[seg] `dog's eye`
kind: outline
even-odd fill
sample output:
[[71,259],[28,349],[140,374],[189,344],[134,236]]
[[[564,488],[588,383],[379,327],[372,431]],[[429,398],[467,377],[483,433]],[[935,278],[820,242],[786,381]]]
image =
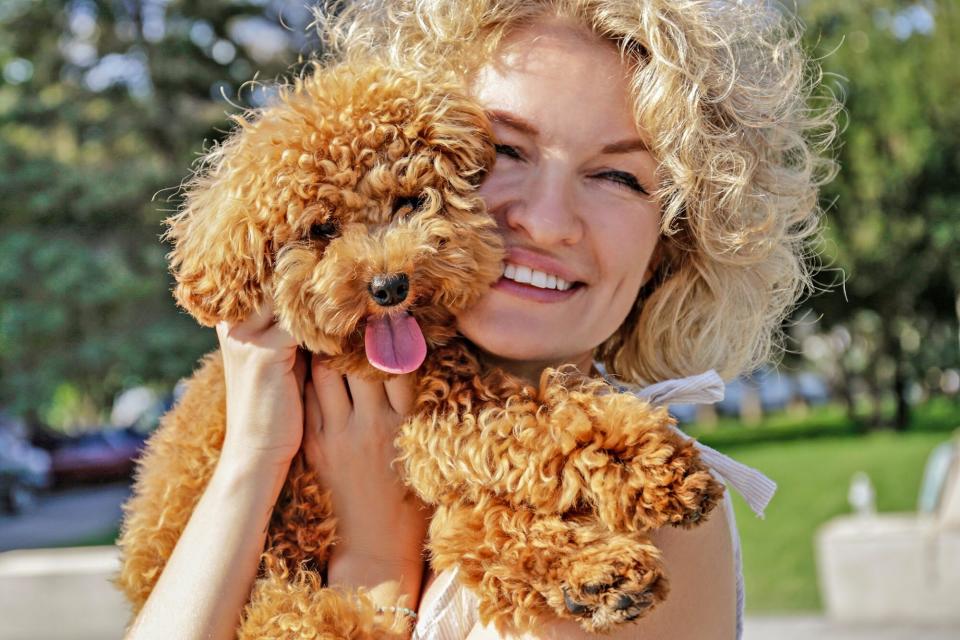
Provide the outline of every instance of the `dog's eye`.
[[334,222],[329,221],[312,225],[310,229],[310,238],[314,240],[319,240],[324,239],[328,240],[337,236],[339,232],[338,225]]
[[421,208],[426,204],[426,196],[422,194],[415,196],[404,196],[396,198],[393,205],[393,210],[395,214],[407,206],[413,211],[419,210]]

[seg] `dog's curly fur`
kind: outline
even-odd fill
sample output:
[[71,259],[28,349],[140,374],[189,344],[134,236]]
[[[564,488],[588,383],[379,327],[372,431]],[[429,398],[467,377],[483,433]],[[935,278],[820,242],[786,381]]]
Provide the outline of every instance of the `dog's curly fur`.
[[[271,295],[279,321],[307,350],[324,355],[337,370],[383,379],[365,356],[362,331],[370,318],[389,313],[412,313],[430,349],[417,375],[417,401],[397,440],[406,481],[436,511],[430,526],[429,550],[435,571],[459,565],[463,582],[480,596],[481,618],[502,628],[528,629],[550,616],[576,619],[589,631],[604,631],[643,615],[667,594],[659,553],[644,534],[662,525],[691,526],[708,514],[722,493],[688,440],[672,432],[667,412],[572,370],[547,370],[537,387],[482,364],[472,347],[455,334],[455,313],[470,306],[501,273],[502,244],[475,191],[495,155],[485,114],[450,79],[421,77],[371,63],[320,67],[281,91],[277,104],[237,119],[238,131],[212,150],[187,188],[185,208],[168,221],[177,301],[203,324],[242,321]],[[328,496],[300,455],[294,461],[272,517],[259,575],[243,615],[239,637],[385,638],[405,633],[406,616],[378,614],[367,593],[322,588],[322,572],[337,534]],[[178,406],[163,419],[142,460],[120,539],[124,562],[117,581],[137,610],[143,605],[213,472],[224,437],[226,405],[222,358],[215,352],[204,359]],[[410,287],[404,302],[388,308],[376,304],[367,288],[373,276],[406,273]]]

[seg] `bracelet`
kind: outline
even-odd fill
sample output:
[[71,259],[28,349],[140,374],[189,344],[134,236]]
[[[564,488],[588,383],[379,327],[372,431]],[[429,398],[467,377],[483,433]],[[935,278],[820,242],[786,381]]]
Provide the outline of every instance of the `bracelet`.
[[386,607],[376,606],[376,614],[381,614],[389,612],[394,613],[401,613],[415,620],[416,620],[418,616],[416,611],[406,607],[396,606],[384,606]]

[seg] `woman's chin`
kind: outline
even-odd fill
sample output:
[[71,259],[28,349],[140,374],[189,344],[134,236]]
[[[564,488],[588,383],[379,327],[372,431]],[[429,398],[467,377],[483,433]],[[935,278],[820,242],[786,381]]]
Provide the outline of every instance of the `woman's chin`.
[[504,335],[500,333],[486,331],[474,332],[466,328],[461,328],[461,333],[482,351],[498,358],[514,360],[529,360],[540,359],[543,353],[542,349],[521,340],[522,336],[515,335]]
[[572,321],[570,313],[545,313],[544,308],[552,305],[535,305],[521,304],[499,292],[491,292],[470,309],[457,316],[458,331],[482,351],[498,359],[525,364],[540,364],[547,366],[583,360],[583,354],[593,352],[589,345],[577,344],[576,331],[584,320]]
[[562,363],[573,363],[583,359],[583,350],[576,352],[570,348],[570,341],[547,331],[532,331],[503,323],[481,323],[477,326],[470,322],[460,322],[460,332],[484,353],[492,357],[493,363],[511,370],[510,362],[524,369],[529,368],[524,365],[555,366]]

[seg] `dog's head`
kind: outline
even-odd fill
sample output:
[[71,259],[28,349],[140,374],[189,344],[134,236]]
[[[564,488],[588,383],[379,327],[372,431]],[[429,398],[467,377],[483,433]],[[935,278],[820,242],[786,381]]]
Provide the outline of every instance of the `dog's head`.
[[455,333],[454,314],[472,304],[501,273],[502,243],[475,190],[495,158],[492,137],[483,111],[454,86],[383,67],[352,68],[341,66],[320,70],[281,92],[277,103],[247,117],[237,117],[238,130],[209,153],[202,168],[187,185],[184,209],[167,221],[177,302],[204,324],[241,321],[259,307],[264,296],[272,296],[280,324],[309,350],[329,356],[331,366],[344,371],[400,373],[415,370],[424,359],[427,345],[440,345]]

